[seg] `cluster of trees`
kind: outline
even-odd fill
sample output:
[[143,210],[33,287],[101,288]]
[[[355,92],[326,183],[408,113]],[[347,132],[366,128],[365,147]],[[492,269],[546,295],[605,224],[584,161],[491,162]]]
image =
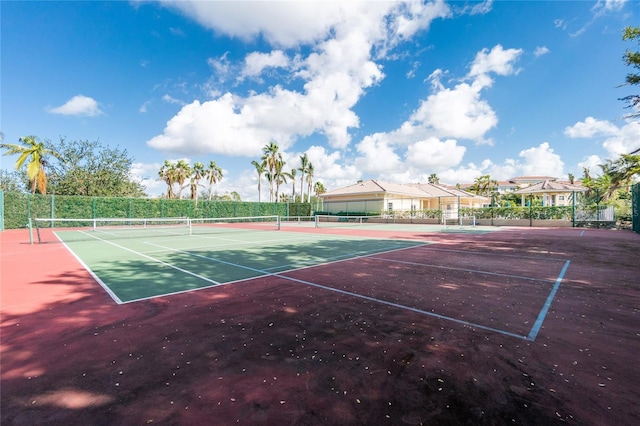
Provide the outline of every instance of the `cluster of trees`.
[[[203,186],[199,183],[204,180],[208,183],[209,187],[207,195],[209,200],[213,200],[213,186],[223,178],[223,170],[217,165],[215,161],[211,160],[206,168],[204,164],[200,162],[195,162],[192,167],[184,160],[180,160],[173,162],[165,161],[158,174],[159,178],[167,184],[167,198],[183,198],[183,190],[188,186],[190,190],[190,198],[197,203],[199,196],[198,190]],[[235,190],[229,198],[239,201],[241,199]],[[178,185],[178,190],[176,194],[174,186]],[[186,186],[184,182],[189,181]]]
[[[317,196],[326,192],[326,189],[322,183],[318,181],[313,186],[314,166],[310,161],[306,153],[300,156],[300,166],[289,171],[285,169],[286,162],[284,160],[277,144],[273,141],[262,148],[263,154],[260,162],[254,160],[251,164],[254,166],[258,175],[258,191],[259,201],[261,201],[262,185],[262,177],[265,176],[269,185],[269,202],[278,201],[284,202],[291,201],[296,201],[305,202],[305,187],[306,189],[306,201],[311,202],[312,187]],[[287,182],[289,178],[293,186],[291,196],[286,194],[280,193],[280,187]],[[300,173],[300,194],[296,196],[296,179],[298,170]]]
[[145,196],[144,187],[130,174],[133,160],[128,154],[126,149],[113,148],[102,145],[99,141],[68,141],[61,137],[59,143],[53,144],[49,141],[41,141],[35,135],[19,138],[19,144],[10,144],[0,143],[0,147],[6,150],[3,155],[19,155],[16,164],[16,172],[10,173],[4,172],[0,177],[0,189],[11,191],[20,191],[26,189],[33,193],[37,191],[43,194],[48,192],[61,195],[112,196],[137,197]]

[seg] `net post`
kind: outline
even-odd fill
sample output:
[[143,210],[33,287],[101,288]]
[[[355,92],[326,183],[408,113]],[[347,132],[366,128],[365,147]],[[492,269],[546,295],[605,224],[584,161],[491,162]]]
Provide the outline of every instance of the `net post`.
[[29,240],[31,245],[33,245],[34,241],[33,236],[33,231],[32,220],[30,217],[28,220],[27,226],[29,233]]
[[320,216],[316,215],[314,217],[315,224],[315,228],[319,228],[319,217]]
[[281,217],[278,215],[277,217],[276,215],[277,230],[281,230]]

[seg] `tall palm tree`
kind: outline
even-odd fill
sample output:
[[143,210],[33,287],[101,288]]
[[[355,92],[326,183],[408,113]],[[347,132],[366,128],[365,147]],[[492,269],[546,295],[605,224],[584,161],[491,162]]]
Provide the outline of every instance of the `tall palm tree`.
[[307,172],[309,164],[309,160],[307,154],[305,153],[305,154],[300,156],[301,165],[298,169],[301,173],[301,202],[304,202],[304,179],[305,175]]
[[190,179],[191,199],[195,200],[195,204],[197,205],[198,197],[198,191],[199,181],[204,177],[205,173],[204,164],[200,162],[195,162],[192,168],[192,175]]
[[437,175],[438,174],[433,173],[429,176],[428,181],[428,183],[433,184],[439,184],[439,179]]
[[308,186],[308,201],[310,204],[311,200],[311,193],[313,181],[314,168],[312,163],[310,161],[308,164],[307,170],[307,174],[306,178]]
[[213,185],[220,181],[223,176],[222,169],[218,166],[214,160],[210,161],[210,162],[205,174],[208,180],[209,186],[209,201],[211,201],[213,193]]
[[258,174],[258,202],[261,202],[261,182],[262,176],[265,172],[265,163],[263,162],[259,163],[255,160],[250,163],[255,167],[256,171]]
[[175,166],[175,182],[179,184],[178,192],[179,190],[178,197],[180,199],[182,199],[182,194],[184,187],[184,182],[190,177],[191,173],[191,168],[189,164],[185,160],[181,159],[182,160],[178,160]]
[[276,161],[275,174],[274,173],[275,181],[275,200],[278,201],[279,188],[282,184],[287,182],[286,178],[290,176],[288,172],[283,172],[283,168],[286,163],[280,155]]
[[173,185],[175,181],[175,165],[167,160],[166,159],[158,174],[159,178],[165,182],[168,186],[167,193],[167,198],[170,199],[174,197],[173,189]]
[[292,201],[295,202],[296,198],[296,179],[297,169],[293,168],[289,174],[290,179],[291,177],[292,187]]
[[325,193],[326,192],[326,188],[324,186],[322,182],[318,181],[314,184],[314,192],[316,196],[317,200],[316,205],[316,210],[319,210],[319,206],[320,200],[319,196]]
[[24,145],[0,143],[0,148],[8,150],[2,155],[8,155],[19,154],[17,161],[15,166],[17,170],[23,167],[24,163],[28,160],[27,169],[28,178],[30,182],[32,195],[37,190],[42,194],[46,194],[46,189],[47,179],[45,171],[45,166],[47,165],[46,156],[51,155],[63,162],[63,157],[56,151],[46,148],[43,142],[39,142],[36,136],[25,136],[18,140]]
[[273,141],[272,141],[262,149],[263,153],[262,159],[266,166],[268,172],[271,177],[269,180],[270,188],[270,201],[273,201],[274,191],[273,186],[276,180],[275,178],[276,170],[276,164],[278,160],[282,161],[282,155],[278,152],[279,148],[277,144]]

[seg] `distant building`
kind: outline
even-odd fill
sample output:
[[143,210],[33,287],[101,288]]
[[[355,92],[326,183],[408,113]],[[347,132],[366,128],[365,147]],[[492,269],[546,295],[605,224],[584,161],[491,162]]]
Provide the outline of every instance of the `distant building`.
[[462,190],[429,183],[405,184],[398,184],[376,180],[367,180],[345,187],[330,191],[320,195],[323,201],[323,211],[333,214],[363,214],[400,213],[398,212],[410,213],[421,210],[441,210],[447,212],[448,217],[457,217],[458,208],[463,207],[478,208],[491,203],[489,199]]

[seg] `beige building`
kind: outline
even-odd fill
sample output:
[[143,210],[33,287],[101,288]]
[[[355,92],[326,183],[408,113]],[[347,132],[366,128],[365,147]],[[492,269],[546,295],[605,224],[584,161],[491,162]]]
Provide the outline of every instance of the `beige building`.
[[447,213],[448,218],[458,218],[458,209],[462,207],[477,208],[487,205],[491,200],[461,190],[448,188],[440,185],[426,183],[422,184],[398,184],[376,180],[367,180],[342,188],[330,191],[320,195],[323,201],[323,210],[331,214],[356,214],[361,213],[375,214],[416,215],[425,210],[441,210]]
[[586,187],[579,185],[571,184],[567,182],[551,180],[545,180],[515,191],[514,193],[521,195],[521,204],[525,207],[527,195],[538,195],[542,197],[542,206],[572,206],[576,195],[587,191]]

